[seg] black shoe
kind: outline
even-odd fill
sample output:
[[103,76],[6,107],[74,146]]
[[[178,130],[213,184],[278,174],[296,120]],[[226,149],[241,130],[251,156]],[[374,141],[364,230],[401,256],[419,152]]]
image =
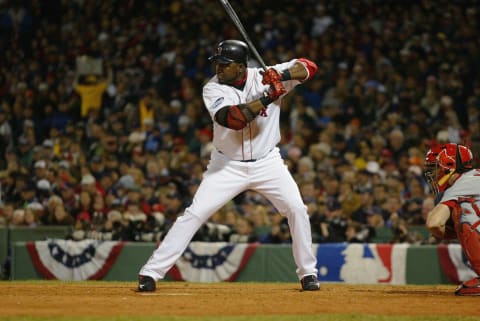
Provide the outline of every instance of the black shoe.
[[304,276],[301,280],[302,289],[305,291],[315,291],[320,289],[320,284],[318,281],[317,277],[314,275],[306,275],[308,276]]
[[153,278],[149,276],[139,275],[138,291],[141,292],[154,292],[156,289],[156,283],[154,279]]

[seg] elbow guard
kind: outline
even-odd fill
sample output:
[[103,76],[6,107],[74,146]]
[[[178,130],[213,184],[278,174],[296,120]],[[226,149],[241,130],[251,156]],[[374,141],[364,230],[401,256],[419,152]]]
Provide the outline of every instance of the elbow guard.
[[303,81],[309,80],[309,79],[313,78],[316,73],[318,69],[318,67],[314,62],[309,60],[305,58],[300,58],[296,60],[303,64],[306,70],[308,75],[307,76]]
[[242,129],[257,116],[247,105],[240,105],[226,106],[217,111],[215,115],[215,121],[223,126],[234,130],[238,130]]

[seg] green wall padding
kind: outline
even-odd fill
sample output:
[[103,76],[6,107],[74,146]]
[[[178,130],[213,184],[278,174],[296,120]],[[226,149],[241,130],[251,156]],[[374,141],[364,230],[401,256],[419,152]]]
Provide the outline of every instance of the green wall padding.
[[[295,266],[290,245],[266,245],[259,245],[250,260],[238,277],[237,281],[250,282],[299,282],[295,272]],[[407,252],[407,261],[406,276],[407,284],[448,284],[449,282],[443,274],[440,265],[436,245],[411,245]],[[116,262],[104,279],[119,281],[136,281],[139,270],[151,255],[155,247],[155,243],[126,243]],[[16,280],[37,279],[41,278],[33,266],[24,242],[16,242],[13,247],[12,278]],[[171,279],[167,277],[167,281]]]

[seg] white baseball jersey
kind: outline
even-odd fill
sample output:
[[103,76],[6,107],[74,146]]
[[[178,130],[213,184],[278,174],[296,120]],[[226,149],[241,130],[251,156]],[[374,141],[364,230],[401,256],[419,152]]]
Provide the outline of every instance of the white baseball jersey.
[[[280,141],[280,132],[279,123],[280,111],[279,107],[281,96],[277,101],[273,102],[242,130],[233,130],[218,124],[214,120],[215,113],[224,106],[244,104],[253,101],[262,97],[264,92],[268,91],[269,85],[262,85],[262,69],[258,68],[248,68],[245,86],[240,90],[232,86],[219,83],[216,75],[204,86],[203,93],[204,103],[213,121],[213,144],[216,149],[231,159],[236,160],[241,160],[260,159],[266,156]],[[292,61],[276,65],[272,67],[279,71],[285,70],[294,64],[297,60]],[[298,80],[289,80],[291,81],[282,82],[287,92],[300,83]]]
[[452,200],[458,200],[459,197],[465,197],[469,196],[480,197],[480,169],[474,169],[464,173],[457,179],[453,185],[446,189],[441,199],[441,202]]
[[[460,223],[467,223],[473,226],[480,218],[478,213],[480,206],[480,169],[474,169],[464,173],[455,181],[453,185],[446,189],[441,199],[442,202],[453,200],[457,201],[462,211],[460,218]],[[476,225],[476,230],[480,233],[480,227]],[[470,215],[475,213],[478,215]]]

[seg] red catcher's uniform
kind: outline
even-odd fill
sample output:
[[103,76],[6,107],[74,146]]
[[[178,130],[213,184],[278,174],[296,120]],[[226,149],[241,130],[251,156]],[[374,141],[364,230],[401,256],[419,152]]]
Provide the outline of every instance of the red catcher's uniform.
[[445,190],[440,202],[450,207],[458,239],[461,243],[463,249],[475,272],[480,276],[480,169],[473,169],[462,174],[454,183]]

